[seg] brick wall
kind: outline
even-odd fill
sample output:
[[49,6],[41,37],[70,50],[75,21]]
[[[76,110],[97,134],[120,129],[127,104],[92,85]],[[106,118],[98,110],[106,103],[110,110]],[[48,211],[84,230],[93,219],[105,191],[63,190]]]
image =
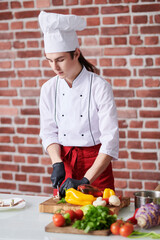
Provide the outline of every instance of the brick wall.
[[86,58],[97,66],[100,70],[100,74],[112,85],[117,106],[120,131],[120,145],[119,160],[113,163],[116,188],[117,192],[131,197],[134,191],[141,189],[154,189],[160,181],[160,164],[158,152],[160,145],[159,119],[160,115],[159,100],[160,92],[159,88],[160,84],[160,0],[59,0],[34,0],[28,1],[17,0],[13,1],[0,1],[0,113],[1,117],[0,154],[0,192],[32,194],[48,194],[52,193],[50,178],[51,169],[50,160],[44,153],[39,136],[39,111],[38,106],[40,89],[43,83],[54,75],[44,57],[42,36],[37,20],[40,9],[58,13],[82,15],[87,21],[87,29],[78,33],[82,51]]

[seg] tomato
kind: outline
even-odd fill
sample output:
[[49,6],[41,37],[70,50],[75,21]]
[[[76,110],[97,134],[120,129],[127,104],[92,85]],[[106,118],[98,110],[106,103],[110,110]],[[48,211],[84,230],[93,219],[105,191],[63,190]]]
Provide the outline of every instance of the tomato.
[[81,220],[83,218],[83,214],[84,215],[82,210],[81,209],[77,209],[75,212],[76,216],[76,219]]
[[57,214],[54,214],[52,218],[53,220],[53,222],[56,227],[60,227],[64,226],[65,222],[65,218],[59,213],[55,213]]
[[66,210],[65,213],[69,213],[71,221],[72,221],[76,218],[76,214],[75,211],[74,211],[70,209],[68,210]]
[[120,232],[119,230],[120,235],[124,237],[128,237],[133,231],[134,229],[133,224],[129,223],[125,223],[124,225],[120,227]]
[[112,223],[110,227],[110,229],[111,233],[115,235],[119,235],[120,229],[120,223],[119,225],[116,221],[115,223]]

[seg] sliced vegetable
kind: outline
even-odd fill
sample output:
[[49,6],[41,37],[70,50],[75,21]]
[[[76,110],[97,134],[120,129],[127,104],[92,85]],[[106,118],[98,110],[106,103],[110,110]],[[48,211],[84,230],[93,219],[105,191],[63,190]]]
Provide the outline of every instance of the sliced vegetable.
[[89,208],[89,209],[82,220],[77,220],[73,225],[73,227],[79,229],[83,229],[85,233],[88,233],[89,231],[105,229],[109,229],[111,225],[111,224],[115,222],[117,218],[117,215],[109,215],[109,208],[101,206],[98,206],[96,207],[92,205]]
[[103,195],[103,191],[100,190],[100,189],[89,184],[82,184],[84,185],[79,185],[77,189],[78,190],[85,194],[89,194],[94,196],[95,197],[102,197]]
[[91,204],[97,199],[93,196],[88,194],[85,194],[79,191],[74,189],[75,188],[71,188],[67,190],[66,193],[65,199],[66,201],[67,202],[71,204],[78,205],[83,205],[81,206]]
[[147,229],[155,226],[160,225],[160,205],[156,204],[154,204],[153,202],[144,205],[139,208],[135,216],[136,220],[137,218],[137,223],[141,228],[145,228]]

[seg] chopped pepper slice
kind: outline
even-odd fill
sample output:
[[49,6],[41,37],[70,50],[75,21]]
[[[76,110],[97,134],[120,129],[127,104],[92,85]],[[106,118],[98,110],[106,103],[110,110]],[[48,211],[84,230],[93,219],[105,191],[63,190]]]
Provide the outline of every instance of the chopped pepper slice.
[[113,195],[115,195],[115,193],[113,189],[107,188],[106,188],[103,193],[103,198],[108,198]]
[[85,194],[79,191],[74,189],[75,188],[71,188],[67,190],[66,193],[65,199],[66,201],[67,202],[71,204],[78,205],[83,205],[81,206],[92,204],[96,199],[93,195],[87,194]]

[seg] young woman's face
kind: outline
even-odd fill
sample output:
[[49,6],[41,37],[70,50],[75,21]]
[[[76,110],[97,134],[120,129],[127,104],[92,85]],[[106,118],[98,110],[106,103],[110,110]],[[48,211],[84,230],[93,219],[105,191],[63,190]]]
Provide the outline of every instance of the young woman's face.
[[77,69],[75,69],[77,65],[79,55],[78,58],[75,50],[75,55],[72,60],[70,53],[66,52],[56,53],[47,53],[46,55],[46,59],[48,60],[51,67],[55,73],[57,75],[61,78],[66,79],[72,79],[75,74],[76,70]]

